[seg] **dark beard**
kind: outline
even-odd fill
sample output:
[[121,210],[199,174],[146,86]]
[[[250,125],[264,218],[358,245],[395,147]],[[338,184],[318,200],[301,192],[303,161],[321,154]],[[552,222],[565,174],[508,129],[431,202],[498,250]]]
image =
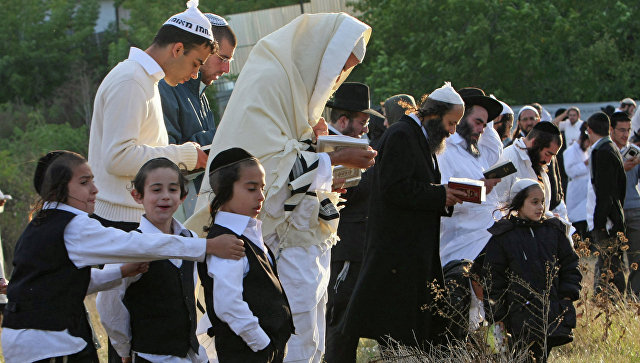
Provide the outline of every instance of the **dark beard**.
[[541,174],[542,169],[543,165],[541,164],[541,160],[539,156],[540,151],[536,148],[532,147],[527,149],[527,152],[531,162],[532,166],[533,169],[537,176],[540,176]]
[[508,137],[507,132],[507,122],[501,122],[496,130],[502,140],[503,140]]
[[430,149],[433,154],[439,154],[444,151],[445,143],[445,139],[450,135],[448,131],[444,128],[441,117],[430,119],[423,123],[423,125],[426,130],[428,137],[427,141]]
[[480,152],[477,146],[477,140],[472,140],[472,131],[468,124],[467,120],[463,120],[458,124],[457,129],[458,134],[465,140],[467,145],[466,149],[470,154],[476,158],[480,157]]

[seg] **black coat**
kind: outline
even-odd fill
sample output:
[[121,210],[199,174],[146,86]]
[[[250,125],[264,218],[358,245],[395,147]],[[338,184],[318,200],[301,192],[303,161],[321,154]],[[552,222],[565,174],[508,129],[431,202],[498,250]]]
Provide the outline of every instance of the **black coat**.
[[344,329],[348,333],[363,337],[376,338],[388,335],[401,342],[413,345],[427,341],[435,341],[444,330],[444,322],[426,306],[433,304],[429,283],[434,281],[443,287],[443,277],[439,254],[440,216],[451,214],[452,208],[445,208],[446,194],[444,186],[440,185],[440,174],[435,156],[431,153],[421,128],[411,117],[404,116],[384,133],[378,145],[378,154],[371,178],[370,203],[365,253],[360,275],[347,310]]
[[[528,341],[541,341],[544,337],[542,328],[543,318],[543,301],[547,299],[548,313],[548,329],[549,343],[553,346],[567,343],[572,340],[571,332],[576,323],[576,312],[572,302],[579,298],[582,277],[578,267],[578,258],[565,233],[565,226],[561,221],[555,218],[538,222],[527,221],[513,217],[497,221],[488,231],[493,235],[486,246],[482,274],[488,301],[484,307],[488,317],[495,321],[503,321],[508,331],[517,337],[521,337]],[[548,299],[540,296],[548,290]]]
[[626,174],[624,170],[622,158],[617,148],[611,140],[603,140],[596,148],[592,150],[590,162],[591,172],[591,179],[596,197],[596,201],[593,218],[594,224],[594,230],[603,230],[606,226],[607,218],[611,220],[613,224],[612,232],[625,232],[625,225],[623,208],[626,192]]

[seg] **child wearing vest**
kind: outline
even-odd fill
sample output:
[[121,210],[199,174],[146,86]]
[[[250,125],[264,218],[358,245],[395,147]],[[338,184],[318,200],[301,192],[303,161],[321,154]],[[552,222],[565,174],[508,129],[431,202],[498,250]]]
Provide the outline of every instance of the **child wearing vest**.
[[[196,336],[195,285],[197,281],[197,270],[193,261],[176,259],[154,261],[150,263],[149,271],[141,275],[124,279],[117,289],[100,292],[96,301],[101,320],[113,346],[124,362],[130,361],[141,362],[165,361],[190,363],[195,362],[208,362],[206,351],[198,342]],[[149,161],[142,166],[132,182],[131,194],[136,202],[143,205],[145,211],[137,231],[143,233],[163,233],[175,235],[191,236],[196,235],[172,217],[188,194],[186,179],[176,164],[166,158],[157,158]]]
[[576,312],[573,302],[579,298],[581,274],[578,268],[578,257],[568,239],[565,226],[558,218],[545,218],[544,192],[539,182],[532,179],[519,179],[511,188],[509,205],[505,209],[508,214],[487,230],[493,235],[474,263],[473,274],[481,265],[480,274],[485,283],[485,294],[489,303],[485,302],[485,308],[493,322],[503,326],[512,336],[512,346],[521,349],[527,349],[536,362],[546,362],[552,347],[573,341],[572,329],[576,327]]
[[86,294],[103,287],[105,281],[96,283],[90,266],[101,264],[125,262],[142,262],[156,259],[179,258],[191,260],[203,260],[207,253],[215,253],[223,257],[241,257],[243,248],[237,238],[229,236],[214,241],[161,234],[144,236],[136,232],[129,233],[112,228],[105,228],[96,220],[88,217],[93,211],[97,190],[93,182],[93,175],[85,158],[78,154],[66,151],[55,151],[39,159],[34,178],[34,185],[40,197],[34,209],[34,217],[17,242],[14,255],[14,270],[7,290],[8,302],[5,308],[2,326],[2,344],[5,362],[98,362],[90,328],[83,302]]
[[219,153],[211,163],[209,178],[215,197],[211,204],[212,225],[208,229],[208,239],[226,233],[233,233],[244,241],[246,256],[238,261],[224,260],[214,256],[206,259],[206,264],[199,264],[198,268],[205,294],[207,313],[212,325],[218,358],[221,363],[234,362],[282,362],[286,353],[286,344],[294,329],[288,301],[278,278],[275,258],[262,239],[261,222],[256,219],[261,209],[264,198],[265,172],[259,161],[241,148],[232,148]]

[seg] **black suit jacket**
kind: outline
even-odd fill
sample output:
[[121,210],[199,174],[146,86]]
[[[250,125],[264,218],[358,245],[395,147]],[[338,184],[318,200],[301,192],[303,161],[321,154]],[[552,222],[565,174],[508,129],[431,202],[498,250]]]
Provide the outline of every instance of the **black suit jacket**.
[[591,157],[591,179],[596,197],[596,201],[593,218],[594,222],[594,230],[599,231],[606,227],[607,218],[611,220],[613,224],[612,232],[625,232],[625,225],[623,207],[626,191],[626,175],[623,166],[622,158],[617,148],[611,140],[603,140],[596,148],[592,150]]
[[445,187],[440,184],[440,174],[435,156],[431,152],[421,128],[410,116],[404,116],[385,131],[378,145],[378,153],[371,177],[370,203],[365,252],[359,278],[346,313],[345,330],[359,337],[379,338],[388,335],[402,343],[412,345],[429,341],[434,342],[445,329],[445,323],[431,310],[422,308],[435,303],[429,291],[429,284],[434,281],[443,287],[443,276],[439,255],[440,217],[445,214],[449,215],[454,209],[445,207],[446,197]]

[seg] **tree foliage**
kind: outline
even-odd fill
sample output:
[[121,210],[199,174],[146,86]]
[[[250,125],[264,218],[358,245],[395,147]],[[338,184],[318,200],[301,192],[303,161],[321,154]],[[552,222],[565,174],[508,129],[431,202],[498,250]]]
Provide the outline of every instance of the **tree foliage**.
[[640,85],[636,80],[640,67],[637,61],[640,50],[640,40],[637,36],[640,26],[640,3],[633,0],[603,1],[595,0],[363,0],[353,3],[363,14],[362,19],[373,27],[373,34],[361,73],[379,100],[398,93],[410,93],[418,97],[450,80],[455,87],[478,86],[512,103],[580,101],[584,102],[606,100],[640,95]]
[[0,103],[18,99],[32,105],[51,96],[56,87],[64,83],[71,73],[75,71],[74,66],[80,62],[91,63],[99,63],[98,59],[103,56],[96,44],[94,29],[98,13],[98,0],[23,0],[19,1],[2,1],[3,20],[0,24],[0,82],[3,86],[0,90]]

